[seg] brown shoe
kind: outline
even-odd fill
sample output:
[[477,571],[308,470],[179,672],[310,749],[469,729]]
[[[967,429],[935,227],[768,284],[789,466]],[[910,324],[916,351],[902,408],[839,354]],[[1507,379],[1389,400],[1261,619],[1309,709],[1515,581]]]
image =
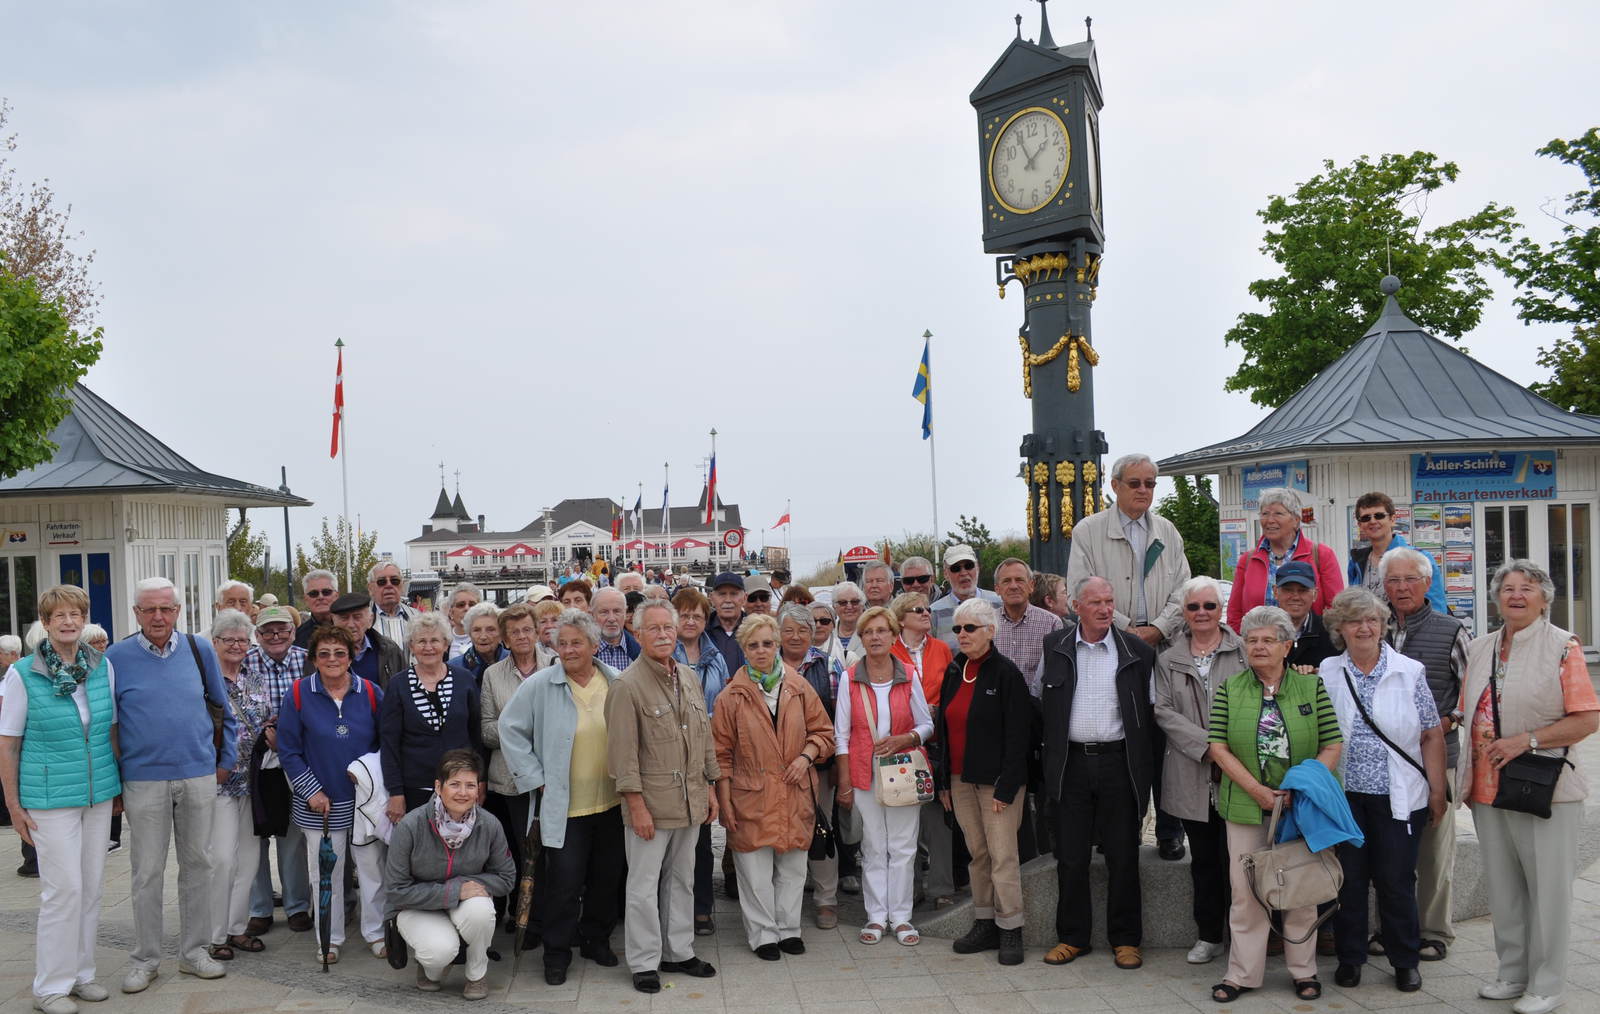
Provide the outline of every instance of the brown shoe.
[[313,927],[313,920],[309,913],[305,912],[300,912],[288,916],[287,920],[287,924],[290,929],[295,932],[305,932],[310,931]]
[[1070,963],[1082,955],[1088,953],[1093,948],[1089,947],[1079,947],[1064,943],[1059,943],[1043,956],[1044,963],[1052,965],[1062,965]]
[[438,992],[441,988],[440,981],[429,978],[422,964],[418,962],[416,968],[416,988],[421,991],[430,992]]
[[815,924],[818,929],[832,929],[838,926],[838,918],[836,908],[832,906],[823,906],[818,908],[815,918]]
[[469,1001],[486,999],[488,995],[488,989],[486,977],[473,980],[467,980],[463,989],[463,999]]
[[1119,969],[1132,970],[1142,967],[1142,956],[1139,946],[1114,946],[1114,963]]
[[258,937],[268,932],[274,923],[273,917],[251,917],[247,922],[245,934]]

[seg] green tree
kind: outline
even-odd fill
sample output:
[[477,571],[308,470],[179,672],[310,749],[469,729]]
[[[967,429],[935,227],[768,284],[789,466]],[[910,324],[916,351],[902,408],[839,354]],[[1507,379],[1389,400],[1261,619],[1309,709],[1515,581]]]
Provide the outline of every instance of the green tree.
[[352,538],[349,523],[342,517],[336,518],[331,528],[328,517],[323,517],[320,534],[313,539],[309,556],[303,546],[296,546],[296,573],[303,575],[312,569],[325,569],[335,574],[341,591],[351,591],[344,586],[347,540],[355,546],[354,559],[351,573],[356,589],[365,590],[367,572],[379,561],[375,548],[378,537],[376,530],[361,532],[358,538]]
[[1268,225],[1261,250],[1282,267],[1280,275],[1251,282],[1247,291],[1266,307],[1263,312],[1242,312],[1224,340],[1242,349],[1243,361],[1225,385],[1228,390],[1248,392],[1256,404],[1276,408],[1358,341],[1382,306],[1378,280],[1391,271],[1403,279],[1406,314],[1437,336],[1456,340],[1476,326],[1491,290],[1482,268],[1497,263],[1496,245],[1509,245],[1515,225],[1513,209],[1490,203],[1471,215],[1425,231],[1421,228],[1429,197],[1459,176],[1459,166],[1422,150],[1409,155],[1385,154],[1374,161],[1364,156],[1345,166],[1324,160],[1323,172],[1300,184],[1290,196],[1272,196],[1258,215]]
[[1172,522],[1184,539],[1185,553],[1193,575],[1220,576],[1219,506],[1213,497],[1210,478],[1202,476],[1196,482],[1182,475],[1174,477],[1175,492],[1161,499],[1156,506],[1156,512]]
[[228,561],[228,573],[231,578],[248,581],[259,577],[266,559],[269,543],[265,534],[253,533],[251,523],[245,511],[239,509],[237,523],[229,530],[226,542]]
[[920,556],[932,561],[938,554],[940,546],[936,536],[929,532],[912,532],[908,530],[897,540],[886,538],[880,540],[874,545],[881,552],[888,547],[894,566],[898,569],[907,557]]
[[1566,194],[1562,213],[1547,212],[1561,224],[1561,238],[1546,246],[1523,235],[1501,265],[1520,291],[1515,301],[1522,321],[1572,325],[1571,337],[1558,338],[1551,347],[1540,349],[1538,363],[1552,372],[1550,380],[1531,385],[1532,390],[1561,407],[1590,414],[1600,414],[1600,128],[1591,128],[1583,136],[1569,140],[1554,139],[1536,152],[1576,168],[1584,174],[1586,187]]
[[58,305],[45,298],[35,280],[11,274],[0,260],[0,477],[7,477],[50,460],[58,448],[48,437],[71,409],[65,393],[98,358],[102,350],[101,331],[97,328],[85,336],[76,331]]

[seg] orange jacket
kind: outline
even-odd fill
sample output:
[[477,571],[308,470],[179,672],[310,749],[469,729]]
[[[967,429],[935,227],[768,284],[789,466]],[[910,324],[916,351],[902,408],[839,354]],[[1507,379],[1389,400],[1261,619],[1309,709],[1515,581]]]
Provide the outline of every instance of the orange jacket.
[[809,769],[798,785],[784,783],[783,773],[808,747],[819,765],[834,755],[834,726],[815,690],[788,665],[779,688],[779,703],[776,725],[759,686],[742,666],[717,697],[710,727],[722,776],[731,780],[727,797],[736,827],[728,832],[728,844],[739,853],[770,846],[781,852],[809,848],[815,824],[815,772]]
[[921,671],[917,670],[910,651],[901,639],[897,638],[891,648],[892,653],[901,660],[908,673],[915,673],[921,683],[930,711],[937,711],[941,698],[942,686],[947,670],[953,659],[949,646],[942,639],[930,636],[924,640]]

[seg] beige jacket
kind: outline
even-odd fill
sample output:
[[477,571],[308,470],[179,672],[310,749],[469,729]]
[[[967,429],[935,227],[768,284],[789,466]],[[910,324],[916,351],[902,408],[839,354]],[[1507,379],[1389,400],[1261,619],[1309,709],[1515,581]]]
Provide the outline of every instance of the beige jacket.
[[[490,751],[487,776],[490,790],[503,795],[516,795],[517,791],[509,766],[502,752],[499,725],[500,714],[524,679],[516,669],[511,655],[507,654],[504,658],[488,666],[483,673],[480,701],[480,737],[483,747]],[[535,672],[544,667],[537,664],[537,652]]]
[[[1124,630],[1132,625],[1136,596],[1134,552],[1124,533],[1118,508],[1114,505],[1077,523],[1073,529],[1066,583],[1069,595],[1083,577],[1098,576],[1110,582],[1114,590],[1116,607],[1115,624]],[[1152,510],[1146,513],[1152,549],[1158,540],[1162,546],[1145,577],[1146,602],[1150,624],[1160,629],[1168,643],[1185,629],[1179,590],[1191,576],[1182,538],[1172,523]]]
[[1167,737],[1161,777],[1161,810],[1186,821],[1207,822],[1212,808],[1212,773],[1214,766],[1208,759],[1210,709],[1217,689],[1224,681],[1248,668],[1240,637],[1224,625],[1207,681],[1202,681],[1193,659],[1189,635],[1186,628],[1157,659],[1154,678],[1155,694],[1153,717]]
[[[669,830],[703,824],[709,812],[709,788],[720,776],[702,688],[692,667],[672,662],[679,680],[675,692],[669,670],[642,654],[610,685],[606,705],[608,766],[619,793],[640,793],[656,827]],[[622,807],[623,821],[628,822],[629,808]]]

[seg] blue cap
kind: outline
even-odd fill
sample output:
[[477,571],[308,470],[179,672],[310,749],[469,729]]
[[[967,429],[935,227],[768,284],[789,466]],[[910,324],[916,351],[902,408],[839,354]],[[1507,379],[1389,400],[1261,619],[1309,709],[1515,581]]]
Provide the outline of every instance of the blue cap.
[[1278,587],[1293,582],[1309,588],[1317,588],[1317,583],[1315,571],[1310,564],[1300,561],[1292,561],[1280,566],[1277,571],[1275,583]]
[[745,579],[740,575],[730,571],[717,574],[711,585],[712,591],[725,585],[731,585],[736,587],[742,591],[745,587]]

